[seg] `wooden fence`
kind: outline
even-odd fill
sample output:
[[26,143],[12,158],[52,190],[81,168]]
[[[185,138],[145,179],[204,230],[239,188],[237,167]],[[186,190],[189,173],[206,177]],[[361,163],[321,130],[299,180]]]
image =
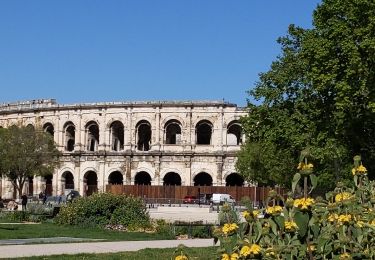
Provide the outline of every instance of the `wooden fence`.
[[281,188],[259,187],[251,187],[229,186],[162,186],[140,185],[106,185],[106,191],[115,194],[125,194],[150,199],[169,199],[174,201],[181,200],[188,195],[199,197],[199,194],[203,194],[222,193],[229,194],[237,200],[235,201],[240,201],[244,197],[248,197],[255,202],[263,202],[267,197],[269,191],[274,189],[281,195],[285,197],[287,191]]

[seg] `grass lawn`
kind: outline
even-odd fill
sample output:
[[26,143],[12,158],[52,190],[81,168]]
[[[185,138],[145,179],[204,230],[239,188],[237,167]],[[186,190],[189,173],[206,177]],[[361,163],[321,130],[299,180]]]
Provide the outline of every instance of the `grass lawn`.
[[[138,260],[167,260],[172,259],[175,249],[171,249],[144,249],[134,252],[113,253],[109,254],[88,254],[66,255],[59,255],[38,257],[20,258],[18,259],[65,259],[86,259],[115,259]],[[190,259],[201,260],[211,260],[218,259],[217,248],[215,247],[208,247],[204,248],[185,248],[183,252],[187,253]]]
[[128,241],[145,240],[151,240],[174,239],[172,235],[168,234],[164,234],[136,232],[122,232],[105,230],[97,228],[84,228],[76,226],[62,226],[51,223],[33,224],[0,224],[0,239],[15,239],[36,238],[59,237],[72,237],[81,238],[104,239],[111,241],[122,241],[130,240]]

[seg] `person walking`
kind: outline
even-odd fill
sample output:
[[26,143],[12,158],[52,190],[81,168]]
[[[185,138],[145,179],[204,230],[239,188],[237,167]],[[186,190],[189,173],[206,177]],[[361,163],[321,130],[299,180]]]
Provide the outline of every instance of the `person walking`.
[[28,199],[26,195],[27,194],[23,194],[21,197],[22,201],[21,200],[22,207],[22,211],[26,211],[26,207],[27,205]]

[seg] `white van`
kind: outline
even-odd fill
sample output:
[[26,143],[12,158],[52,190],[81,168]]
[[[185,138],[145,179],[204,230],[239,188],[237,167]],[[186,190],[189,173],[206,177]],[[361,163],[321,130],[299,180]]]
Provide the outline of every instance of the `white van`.
[[214,204],[222,204],[226,202],[227,203],[231,204],[235,203],[235,200],[231,195],[227,194],[213,193],[212,195],[211,202]]

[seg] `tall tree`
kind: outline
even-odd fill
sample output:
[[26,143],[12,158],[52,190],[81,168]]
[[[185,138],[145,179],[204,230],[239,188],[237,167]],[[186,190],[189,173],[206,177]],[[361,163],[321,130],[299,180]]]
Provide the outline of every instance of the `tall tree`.
[[56,148],[55,144],[51,135],[42,131],[30,126],[12,126],[6,129],[1,129],[0,134],[0,175],[9,179],[18,192],[19,198],[22,194],[24,185],[28,178],[34,176],[44,176],[53,173],[53,170],[58,166],[59,158],[59,152]]
[[[283,162],[291,155],[297,164],[298,152],[308,146],[318,165],[317,171],[321,185],[332,184],[336,180],[348,177],[348,170],[353,154],[361,154],[371,173],[375,168],[375,36],[375,0],[323,0],[313,13],[313,29],[305,29],[290,25],[288,35],[279,39],[282,49],[281,55],[273,62],[269,71],[260,74],[260,79],[253,90],[249,91],[250,96],[257,101],[259,105],[249,102],[249,115],[242,121],[248,137],[247,142],[241,153],[255,142],[262,148],[263,158],[273,157],[276,161]],[[294,169],[280,169],[278,173],[280,184],[288,183],[294,173]],[[277,165],[268,167],[263,180],[273,180],[272,174]],[[248,163],[239,157],[238,166]],[[273,148],[285,152],[272,154]],[[268,164],[263,159],[262,164]]]

